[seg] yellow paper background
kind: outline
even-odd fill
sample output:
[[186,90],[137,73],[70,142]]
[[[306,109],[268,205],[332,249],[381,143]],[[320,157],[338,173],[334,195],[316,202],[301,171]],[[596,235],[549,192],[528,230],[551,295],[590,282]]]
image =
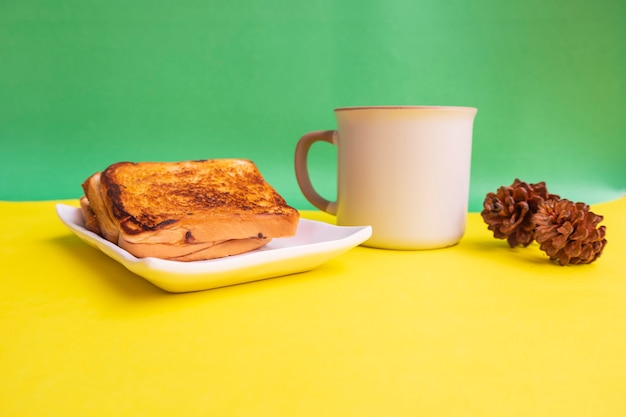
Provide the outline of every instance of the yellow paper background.
[[[626,250],[626,198],[591,207],[604,217],[609,242],[602,257],[591,265],[563,267],[554,264],[534,245],[525,249],[509,249],[504,241],[494,240],[477,213],[470,213],[467,232],[460,244],[444,250],[401,252],[358,247],[311,272],[197,293],[172,294],[162,291],[77,239],[55,216],[54,202],[0,203],[0,286],[0,416],[279,416],[626,416]],[[327,221],[334,219],[318,212],[303,212],[304,217]]]

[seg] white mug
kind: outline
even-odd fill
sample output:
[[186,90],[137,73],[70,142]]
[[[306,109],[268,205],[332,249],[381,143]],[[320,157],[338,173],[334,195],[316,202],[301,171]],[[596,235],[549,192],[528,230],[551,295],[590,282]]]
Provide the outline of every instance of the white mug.
[[[373,236],[363,245],[372,247],[403,250],[433,249],[451,246],[459,242],[464,233],[468,209],[473,124],[477,109],[468,107],[430,106],[368,106],[364,107],[347,107],[335,109],[338,128],[333,130],[309,132],[299,139],[295,153],[295,168],[297,180],[303,194],[316,208],[337,216],[337,225],[372,225]],[[329,201],[315,191],[308,172],[307,159],[310,146],[317,141],[329,142],[337,147],[337,201]]]

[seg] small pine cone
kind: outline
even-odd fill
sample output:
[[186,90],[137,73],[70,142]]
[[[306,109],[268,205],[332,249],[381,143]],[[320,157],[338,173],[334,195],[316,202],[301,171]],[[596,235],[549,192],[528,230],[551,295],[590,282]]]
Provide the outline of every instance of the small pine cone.
[[603,216],[597,215],[589,210],[589,206],[583,203],[575,203],[567,199],[563,199],[558,201],[550,200],[543,203],[539,208],[533,219],[536,224],[535,239],[540,244],[540,248],[548,254],[551,260],[558,261],[560,265],[575,264],[584,264],[591,263],[599,257],[607,242],[605,238],[606,230],[605,226],[596,227],[603,220]]
[[483,219],[496,238],[506,239],[511,248],[520,245],[525,247],[534,241],[534,228],[533,215],[537,212],[539,205],[547,199],[559,199],[558,195],[548,193],[545,182],[530,184],[516,179],[511,186],[503,186],[497,189],[497,193],[489,192],[484,201],[484,208],[481,213]]

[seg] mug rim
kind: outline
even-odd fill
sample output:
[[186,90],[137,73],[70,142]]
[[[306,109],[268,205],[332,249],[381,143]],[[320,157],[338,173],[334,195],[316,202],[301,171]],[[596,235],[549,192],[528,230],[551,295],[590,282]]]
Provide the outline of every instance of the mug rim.
[[372,106],[355,106],[339,107],[334,109],[335,112],[345,111],[366,110],[382,110],[405,109],[432,110],[452,110],[471,111],[475,112],[478,110],[476,107],[458,106],[451,106],[429,105],[376,105]]

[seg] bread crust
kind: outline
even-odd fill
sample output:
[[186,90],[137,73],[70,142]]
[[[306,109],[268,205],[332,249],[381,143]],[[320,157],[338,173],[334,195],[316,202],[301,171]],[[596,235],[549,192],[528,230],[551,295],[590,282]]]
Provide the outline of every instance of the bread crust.
[[138,257],[154,257],[184,261],[210,259],[247,252],[267,244],[272,238],[294,236],[299,220],[299,212],[287,205],[284,199],[266,182],[252,161],[239,159],[208,160],[175,162],[119,162],[108,167],[101,173],[95,173],[82,184],[86,201],[81,203],[86,222],[95,230],[90,214],[94,215],[101,235]]
[[101,173],[97,172],[90,176],[82,185],[87,200],[87,204],[94,214],[97,222],[100,233],[104,238],[112,242],[117,243],[119,236],[119,229],[117,224],[110,216],[104,200],[102,194],[101,177]]
[[80,206],[83,216],[85,223],[85,227],[90,231],[99,235],[103,234],[102,233],[99,226],[97,217],[90,204],[86,196],[82,196],[79,201],[80,202]]

